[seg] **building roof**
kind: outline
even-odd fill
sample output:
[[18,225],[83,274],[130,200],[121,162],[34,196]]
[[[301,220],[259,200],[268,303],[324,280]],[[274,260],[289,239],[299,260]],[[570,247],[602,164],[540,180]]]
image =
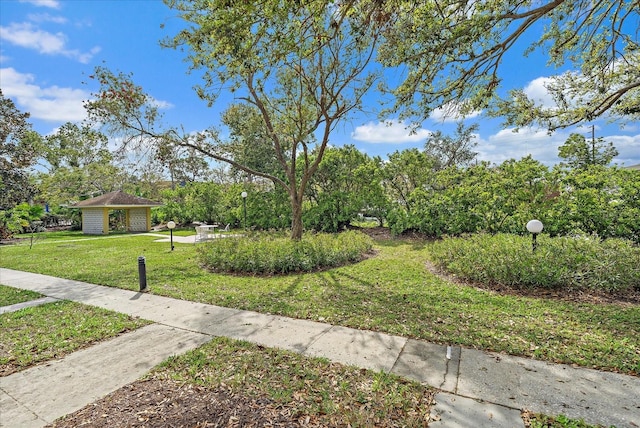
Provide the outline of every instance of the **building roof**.
[[640,164],[636,164],[638,165],[634,165],[626,167],[626,169],[636,170],[640,170]]
[[107,207],[112,208],[139,207],[150,207],[163,205],[160,203],[144,198],[139,197],[120,191],[116,191],[79,202],[70,206],[72,208],[89,208],[98,207],[103,208]]

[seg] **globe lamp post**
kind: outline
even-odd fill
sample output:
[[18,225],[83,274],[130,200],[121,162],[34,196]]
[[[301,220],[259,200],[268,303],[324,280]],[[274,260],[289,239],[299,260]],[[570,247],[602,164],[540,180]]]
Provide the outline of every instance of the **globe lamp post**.
[[241,194],[241,195],[243,202],[244,224],[243,222],[244,226],[245,232],[247,228],[246,218],[247,216],[246,205],[246,199],[248,195],[247,192],[243,191]]
[[541,221],[534,219],[535,220],[530,220],[526,225],[527,230],[531,233],[532,233],[532,250],[534,253],[537,247],[537,236],[543,229],[543,224]]
[[167,223],[167,227],[170,231],[170,235],[171,249],[172,252],[174,250],[173,237],[173,230],[176,226],[176,224],[174,221],[170,221]]

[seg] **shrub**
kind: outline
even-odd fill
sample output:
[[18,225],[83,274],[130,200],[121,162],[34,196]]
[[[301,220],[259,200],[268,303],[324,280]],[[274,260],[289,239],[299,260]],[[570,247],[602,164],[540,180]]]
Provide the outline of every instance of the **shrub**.
[[348,231],[336,235],[328,234],[305,234],[300,241],[294,241],[282,233],[264,233],[245,236],[217,239],[201,245],[198,249],[198,256],[201,264],[211,271],[218,272],[261,274],[283,274],[295,272],[307,272],[359,261],[373,249],[373,241],[367,236],[357,231]]
[[446,238],[433,244],[430,250],[434,262],[439,266],[461,277],[475,281],[527,288],[555,288],[600,290],[606,292],[640,290],[640,249],[629,240],[615,239],[600,240],[597,236],[551,237],[544,235],[538,236],[538,249],[533,253],[530,237],[505,234],[490,235],[478,234],[469,237],[461,238]]

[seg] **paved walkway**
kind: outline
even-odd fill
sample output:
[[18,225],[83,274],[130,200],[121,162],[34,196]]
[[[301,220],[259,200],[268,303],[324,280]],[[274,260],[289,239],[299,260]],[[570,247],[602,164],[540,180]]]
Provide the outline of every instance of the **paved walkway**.
[[552,415],[562,414],[594,424],[640,427],[640,378],[456,347],[449,347],[376,332],[358,330],[311,321],[294,319],[197,303],[41,275],[0,268],[0,284],[39,292],[50,298],[71,300],[108,309],[154,321],[151,325],[70,355],[60,360],[38,366],[0,379],[0,427],[39,427],[77,409],[137,379],[165,358],[194,348],[216,336],[224,336],[294,351],[305,355],[325,357],[334,361],[370,369],[391,372],[439,388],[432,416],[440,417],[429,426],[441,427],[523,427],[519,408]]

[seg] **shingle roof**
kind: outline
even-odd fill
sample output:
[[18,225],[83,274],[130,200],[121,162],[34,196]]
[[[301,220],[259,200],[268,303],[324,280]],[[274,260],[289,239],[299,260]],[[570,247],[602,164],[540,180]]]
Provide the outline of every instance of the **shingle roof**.
[[139,197],[120,191],[116,191],[79,202],[70,206],[70,207],[75,208],[100,207],[130,207],[132,206],[143,207],[159,206],[163,204],[148,199]]

